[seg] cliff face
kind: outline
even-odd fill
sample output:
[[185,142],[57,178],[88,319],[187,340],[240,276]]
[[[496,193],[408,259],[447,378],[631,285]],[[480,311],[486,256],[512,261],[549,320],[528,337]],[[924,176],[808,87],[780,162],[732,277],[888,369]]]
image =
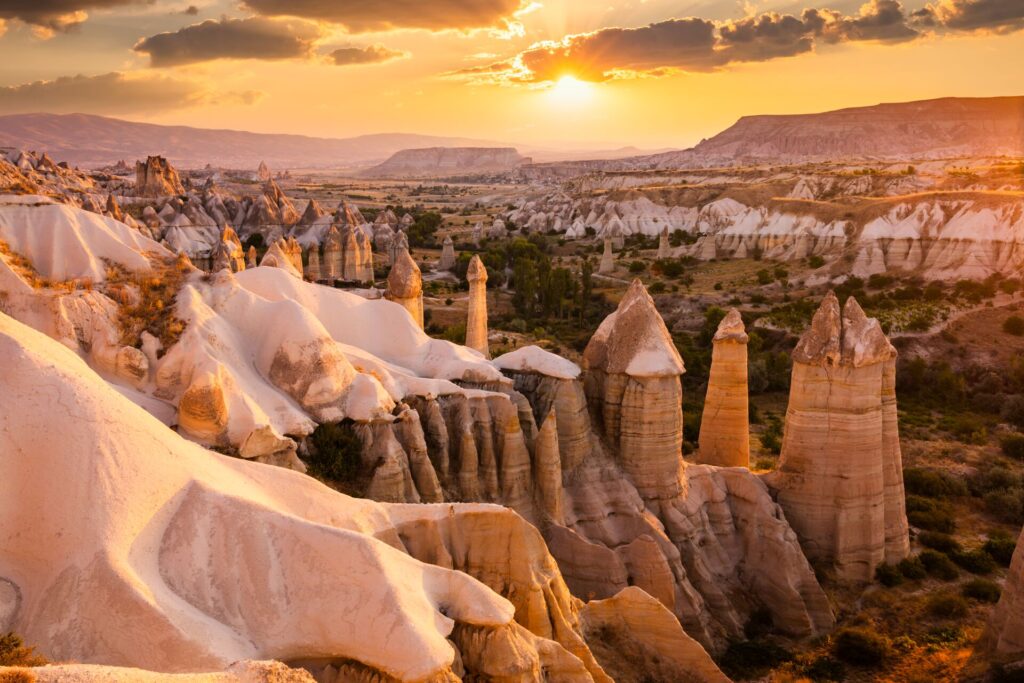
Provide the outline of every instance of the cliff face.
[[530,161],[528,157],[522,157],[514,148],[444,147],[410,149],[399,151],[383,163],[364,171],[362,175],[369,177],[440,176],[462,175],[475,173],[508,171]]
[[900,561],[909,552],[908,529],[903,503],[902,468],[894,417],[895,399],[888,370],[896,354],[875,320],[867,318],[854,299],[848,299],[841,313],[835,294],[828,294],[793,353],[791,389],[779,469],[769,479],[809,558],[833,563],[840,579],[870,582],[879,563]]
[[699,144],[692,150],[693,155],[768,158],[776,159],[799,158],[833,159],[854,157],[899,158],[924,155],[938,157],[959,154],[983,155],[1020,154],[1024,151],[1024,97],[1000,97],[996,98],[949,98],[851,108],[816,114],[743,117],[730,128]]

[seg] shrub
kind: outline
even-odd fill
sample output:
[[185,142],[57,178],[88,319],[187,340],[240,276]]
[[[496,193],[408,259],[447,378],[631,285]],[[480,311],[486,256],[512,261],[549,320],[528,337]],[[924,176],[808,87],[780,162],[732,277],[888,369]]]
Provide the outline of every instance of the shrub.
[[943,471],[920,468],[906,468],[904,472],[904,485],[907,492],[913,494],[933,498],[946,498],[967,495],[968,489],[962,481]]
[[764,449],[772,453],[777,455],[781,453],[781,440],[775,433],[767,431],[760,436],[761,445]]
[[927,574],[925,567],[919,557],[911,556],[901,561],[897,566],[905,578],[912,580],[920,580],[925,578]]
[[906,505],[908,520],[911,525],[925,530],[950,533],[955,530],[955,518],[949,505],[941,501],[937,501],[913,495],[908,495],[906,501]]
[[760,641],[735,641],[730,643],[720,662],[724,672],[732,678],[737,679],[758,678],[765,675],[770,670],[792,659],[792,654],[783,648],[770,642]]
[[956,566],[948,556],[933,550],[928,549],[921,552],[918,557],[928,574],[939,579],[948,581],[954,580],[959,576],[959,572]]
[[310,436],[312,446],[309,467],[311,473],[317,477],[346,482],[352,482],[357,478],[362,468],[361,452],[362,443],[351,427],[342,423],[325,423],[318,426]]
[[1005,333],[1016,336],[1024,336],[1024,318],[1015,315],[1007,318],[1004,322],[1002,328]]
[[1016,541],[1008,536],[1002,535],[998,535],[988,539],[982,547],[997,563],[1005,567],[1010,567],[1013,554],[1016,547]]
[[1024,460],[1024,435],[1020,434],[1015,434],[1004,437],[1001,441],[1000,445],[1002,452],[1007,456],[1019,460]]
[[875,575],[876,580],[884,586],[891,587],[901,584],[905,578],[899,568],[895,565],[885,564],[881,564],[876,568]]
[[0,636],[0,667],[7,666],[35,667],[47,664],[46,658],[36,652],[34,647],[25,646],[21,637],[12,631]]
[[1019,524],[1024,522],[1024,488],[1018,486],[1003,490],[994,490],[984,495],[985,506],[988,512],[1001,521],[1012,524]]
[[844,662],[853,665],[867,667],[877,667],[884,663],[891,653],[891,645],[887,638],[866,628],[842,628],[835,634],[832,645],[833,655]]
[[1016,395],[1009,398],[1004,405],[1001,414],[1002,418],[1020,429],[1024,430],[1024,396]]
[[919,534],[918,539],[920,543],[926,547],[948,554],[961,550],[959,542],[951,535],[939,532],[932,532],[926,531]]
[[632,261],[629,266],[629,273],[640,273],[646,270],[646,265],[641,261]]
[[967,551],[957,551],[952,553],[950,557],[956,564],[970,572],[976,574],[988,574],[995,570],[997,565],[994,559],[986,552],[982,549]]
[[816,683],[821,682],[840,682],[844,680],[846,676],[846,669],[843,663],[829,656],[821,656],[816,659],[803,670],[803,675],[807,678]]
[[816,269],[822,267],[825,263],[825,259],[818,255],[813,255],[808,258],[808,265],[812,268]]
[[930,614],[938,618],[949,619],[961,618],[967,615],[969,605],[965,599],[958,595],[946,593],[941,593],[932,596],[927,603],[927,609]]
[[987,603],[994,603],[998,602],[1001,592],[999,585],[992,581],[985,579],[973,579],[963,585],[961,590],[964,597]]
[[666,286],[664,282],[659,280],[651,284],[648,288],[648,292],[651,294],[657,294],[662,293],[666,291]]
[[756,273],[757,280],[760,285],[766,285],[772,282],[773,278],[771,273],[766,269],[761,269]]

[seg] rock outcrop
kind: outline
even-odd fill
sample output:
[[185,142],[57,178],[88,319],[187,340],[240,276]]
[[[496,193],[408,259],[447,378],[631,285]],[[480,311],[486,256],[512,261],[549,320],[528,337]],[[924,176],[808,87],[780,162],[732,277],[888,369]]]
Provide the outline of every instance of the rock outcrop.
[[602,274],[606,274],[614,272],[615,268],[615,261],[612,246],[612,242],[611,238],[605,238],[603,242],[603,251],[601,260],[599,265],[598,272]]
[[1024,539],[1024,532],[1018,541],[998,604],[997,604],[986,636],[987,644],[998,662],[1015,662],[1024,661]]
[[441,271],[451,270],[456,265],[456,256],[452,239],[450,235],[446,235],[442,243],[442,252],[438,264],[437,269]]
[[748,339],[740,313],[733,307],[720,323],[713,339],[712,360],[699,437],[699,448],[697,459],[699,463],[728,467],[749,467],[749,423],[747,349]]
[[685,371],[682,359],[650,296],[639,280],[634,280],[614,313],[604,320],[592,337],[584,353],[586,390],[592,413],[600,417],[600,424],[605,437],[618,455],[620,463],[645,499],[671,499],[682,493],[682,394],[680,377]]
[[840,580],[870,581],[878,564],[903,560],[909,548],[902,482],[895,474],[902,471],[896,431],[894,390],[884,378],[896,354],[876,320],[867,318],[852,296],[841,310],[836,296],[828,294],[793,353],[793,367],[789,403],[779,468],[769,481],[810,559],[832,563]]
[[669,239],[669,231],[667,226],[665,226],[659,236],[659,243],[656,258],[659,259],[668,259],[671,255],[671,249]]
[[388,275],[385,293],[386,298],[403,306],[408,312],[418,327],[422,329],[424,324],[422,282],[422,278],[420,269],[408,252],[403,250],[398,256]]
[[165,197],[171,195],[179,195],[185,193],[179,176],[177,172],[166,159],[160,156],[149,156],[145,162],[136,162],[136,185],[135,190],[137,195],[143,197]]
[[488,334],[487,292],[486,285],[488,277],[486,269],[478,255],[473,255],[467,270],[466,277],[469,284],[469,292],[466,337],[466,346],[478,351],[488,358],[490,357]]

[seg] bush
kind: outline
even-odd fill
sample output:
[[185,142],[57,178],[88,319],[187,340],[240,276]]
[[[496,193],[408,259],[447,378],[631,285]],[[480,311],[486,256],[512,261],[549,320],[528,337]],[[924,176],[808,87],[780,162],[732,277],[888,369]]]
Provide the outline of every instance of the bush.
[[919,534],[918,539],[920,543],[926,547],[948,554],[962,550],[959,542],[951,535],[939,532],[931,532],[927,531]]
[[975,574],[988,574],[995,570],[997,565],[994,559],[986,552],[982,548],[970,551],[956,551],[950,555],[951,559],[958,565],[968,571]]
[[46,658],[36,652],[34,647],[25,646],[21,637],[12,631],[0,636],[0,667],[7,666],[35,667],[47,664]]
[[895,565],[886,564],[882,564],[876,567],[875,576],[876,580],[884,586],[891,587],[901,584],[905,578],[899,568]]
[[999,585],[992,581],[985,579],[973,579],[963,585],[961,590],[964,597],[987,603],[994,603],[998,602],[1001,592]]
[[646,266],[644,262],[640,261],[632,261],[629,266],[629,272],[634,274],[642,272],[646,270]]
[[904,472],[904,485],[907,493],[933,498],[947,498],[967,495],[968,489],[962,481],[944,471],[921,468],[906,468]]
[[726,651],[719,662],[724,672],[730,677],[736,679],[746,679],[762,677],[772,669],[792,659],[792,654],[783,648],[772,643],[763,641],[735,641],[730,643]]
[[823,682],[840,682],[844,680],[846,676],[846,669],[842,662],[828,656],[823,656],[814,660],[811,664],[804,668],[803,675],[807,678],[816,683]]
[[344,482],[352,482],[357,478],[362,468],[361,452],[363,444],[351,427],[342,423],[325,423],[318,426],[310,436],[310,441],[312,446],[309,467],[311,474],[317,477]]
[[1000,443],[1001,450],[1007,456],[1017,460],[1024,460],[1024,435],[1018,434],[1014,434],[1003,438]]
[[1005,333],[1016,336],[1024,336],[1024,318],[1017,316],[1009,316],[1004,322],[1002,328]]
[[1010,567],[1013,554],[1016,547],[1016,541],[1008,536],[1002,535],[990,537],[982,547],[997,563],[1005,567]]
[[1012,524],[1019,524],[1024,522],[1024,488],[1018,486],[1003,490],[994,490],[984,495],[985,507],[990,514],[1001,521]]
[[911,525],[925,530],[950,533],[956,529],[955,517],[949,505],[943,501],[932,500],[914,495],[908,495],[906,501],[907,516]]
[[926,578],[927,574],[925,567],[919,557],[911,556],[901,561],[897,566],[904,577],[911,580],[920,580]]
[[761,269],[756,273],[757,280],[760,285],[766,285],[772,282],[773,278],[771,273],[766,269]]
[[832,652],[838,659],[852,665],[867,667],[877,667],[883,664],[891,653],[891,645],[888,639],[881,635],[865,628],[843,628],[836,632],[832,645]]
[[928,574],[939,579],[949,581],[958,578],[959,572],[956,566],[948,556],[933,550],[928,549],[921,552],[918,557]]
[[965,599],[958,595],[946,593],[942,593],[931,596],[927,603],[927,610],[933,616],[944,619],[955,619],[964,617],[968,613],[969,605]]

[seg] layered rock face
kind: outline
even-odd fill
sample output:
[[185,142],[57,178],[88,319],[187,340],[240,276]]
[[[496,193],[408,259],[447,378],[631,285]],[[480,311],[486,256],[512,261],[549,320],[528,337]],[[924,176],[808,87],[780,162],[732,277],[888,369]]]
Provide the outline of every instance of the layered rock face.
[[994,652],[996,659],[1000,661],[1013,662],[1024,660],[1024,542],[1019,538],[1002,592],[986,636],[989,648]]
[[402,250],[388,275],[385,293],[386,298],[403,306],[410,314],[418,326],[422,329],[424,324],[423,311],[422,278],[420,270],[418,266],[406,250]]
[[469,283],[469,295],[466,340],[466,346],[478,351],[488,358],[490,357],[488,335],[487,290],[486,291],[487,273],[486,269],[478,255],[474,255],[470,262],[466,276]]
[[602,322],[585,350],[586,390],[594,414],[600,416],[600,424],[605,437],[618,454],[622,466],[645,498],[671,498],[681,493],[682,397],[680,378],[685,370],[682,360],[650,296],[639,280],[635,280],[621,301],[617,310]]
[[143,197],[162,197],[183,194],[184,190],[178,173],[165,158],[158,156],[149,156],[145,162],[136,162],[136,193]]
[[769,481],[809,557],[832,564],[841,580],[870,581],[878,564],[902,560],[909,550],[907,521],[903,504],[902,468],[896,429],[893,361],[896,353],[875,319],[868,319],[853,297],[848,299],[841,314],[836,295],[829,293],[794,351],[790,398],[779,468]]
[[749,425],[747,347],[748,338],[739,311],[731,308],[719,325],[713,340],[712,362],[702,417],[699,440],[698,463],[729,467],[749,467]]

